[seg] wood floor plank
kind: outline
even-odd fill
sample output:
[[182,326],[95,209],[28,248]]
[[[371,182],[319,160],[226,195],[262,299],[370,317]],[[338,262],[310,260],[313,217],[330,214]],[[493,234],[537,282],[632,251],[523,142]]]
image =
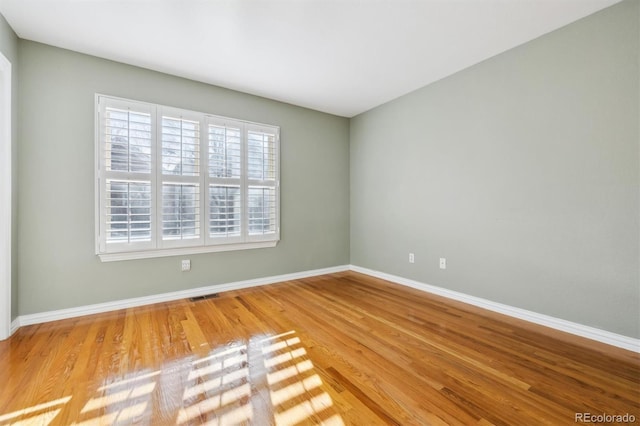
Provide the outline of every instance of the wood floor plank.
[[199,425],[257,424],[300,425],[314,424],[359,425],[455,424],[500,425],[526,424],[575,425],[576,413],[631,415],[640,422],[640,355],[381,280],[350,271],[223,293],[217,297],[196,301],[183,300],[24,327],[0,346],[0,424],[94,425],[106,424]]

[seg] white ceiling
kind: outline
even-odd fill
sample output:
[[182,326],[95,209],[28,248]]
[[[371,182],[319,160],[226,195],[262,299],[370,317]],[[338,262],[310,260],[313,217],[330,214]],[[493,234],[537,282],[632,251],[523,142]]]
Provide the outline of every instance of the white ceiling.
[[0,10],[19,37],[196,80],[342,116],[351,117],[616,3],[621,0],[0,0]]

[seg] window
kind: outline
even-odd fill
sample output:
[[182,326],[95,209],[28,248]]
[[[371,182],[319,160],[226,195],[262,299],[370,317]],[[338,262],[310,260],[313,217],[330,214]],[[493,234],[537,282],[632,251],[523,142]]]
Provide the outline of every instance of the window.
[[96,250],[103,261],[275,246],[279,238],[279,128],[163,106],[97,95],[96,116],[97,171]]

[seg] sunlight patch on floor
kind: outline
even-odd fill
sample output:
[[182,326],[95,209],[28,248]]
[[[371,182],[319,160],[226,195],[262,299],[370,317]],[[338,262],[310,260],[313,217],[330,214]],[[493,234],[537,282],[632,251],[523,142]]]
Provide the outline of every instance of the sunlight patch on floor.
[[[70,396],[25,408],[6,414],[0,415],[0,422],[6,422],[12,424],[48,424],[59,412],[62,406],[68,402],[73,397]],[[17,421],[16,419],[23,416],[29,416],[28,420]],[[33,414],[42,411],[44,413]]]
[[[325,392],[320,395],[304,401],[289,409],[275,414],[275,421],[277,425],[293,425],[308,419],[316,414],[321,412],[333,405],[330,395]],[[340,425],[344,424],[341,418],[335,418],[333,424]]]
[[184,389],[183,398],[183,406],[180,410],[177,417],[177,423],[182,424],[197,421],[204,424],[235,424],[250,421],[253,417],[252,406],[242,401],[248,401],[251,395],[251,387],[249,383],[249,374],[247,348],[246,344],[240,344],[192,362],[192,369],[188,375],[189,386]]
[[157,385],[157,379],[162,371],[158,370],[149,373],[141,374],[135,374],[131,377],[126,377],[103,386],[97,389],[102,395],[89,399],[85,404],[80,413],[81,417],[76,425],[114,424],[115,423],[124,424],[133,423],[145,417],[145,412],[149,416],[149,409],[152,403],[154,391]]
[[311,420],[317,423],[336,425],[343,425],[344,423],[339,415],[335,414],[326,419],[321,416],[334,405],[329,393],[321,391],[323,383],[319,375],[315,373],[312,361],[304,358],[308,355],[299,337],[295,336],[295,330],[265,340],[266,346],[261,349],[264,356],[264,365],[267,371],[267,378],[270,400],[274,410],[274,417],[273,422],[277,425],[292,425]]
[[313,365],[310,360],[306,360],[296,364],[296,365],[272,372],[267,374],[267,378],[268,384],[272,386],[280,382],[296,376],[300,374],[313,369]]
[[103,408],[108,406],[132,399],[143,397],[153,392],[156,385],[155,381],[134,387],[133,389],[124,389],[124,390],[100,397],[90,399],[86,404],[80,413],[85,413]]
[[[192,424],[217,425],[244,424],[256,421],[262,424],[291,425],[303,422],[344,425],[340,415],[335,413],[332,400],[307,353],[302,341],[293,330],[273,336],[255,336],[247,342],[230,342],[200,358],[194,355],[154,371],[149,370],[133,372],[123,377],[109,377],[103,385],[98,387],[92,397],[74,405],[79,412],[65,412],[62,417],[71,415],[75,425],[154,423],[161,400],[169,395],[177,397],[176,404],[163,414],[179,425]],[[0,415],[0,422],[21,425],[46,425],[54,422],[63,409],[75,409],[68,404],[72,396],[52,401]]]

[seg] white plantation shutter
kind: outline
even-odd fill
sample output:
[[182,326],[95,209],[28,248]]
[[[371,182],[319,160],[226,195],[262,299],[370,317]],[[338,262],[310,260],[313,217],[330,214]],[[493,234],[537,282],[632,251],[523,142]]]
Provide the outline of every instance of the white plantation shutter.
[[161,120],[161,166],[160,178],[162,185],[162,247],[175,247],[195,244],[201,237],[200,154],[200,122],[197,118],[191,119],[179,113],[169,115],[163,114]]
[[154,132],[152,121],[152,110],[145,105],[133,106],[127,103],[117,102],[105,102],[99,115],[100,140],[102,145],[100,163],[102,174],[99,189],[103,202],[99,212],[101,219],[101,236],[100,247],[103,252],[130,250],[151,247],[153,238],[152,217],[154,213],[152,187],[153,156],[152,151]]
[[151,241],[151,184],[147,181],[138,181],[106,179],[106,186],[106,239],[107,243],[130,243],[138,241]]
[[167,175],[190,176],[198,176],[200,168],[200,123],[196,120],[190,120],[180,117],[162,116],[162,174]]
[[218,238],[241,237],[241,195],[239,186],[221,185],[210,184],[209,187],[209,236],[212,238]]
[[103,119],[105,138],[105,167],[109,171],[143,173],[151,174],[151,154],[152,132],[151,114],[148,112],[136,111],[128,108],[106,107]]
[[242,135],[243,123],[230,120],[220,120],[209,116],[207,121],[208,129],[208,173],[207,177],[209,210],[208,225],[208,235],[210,244],[226,243],[230,241],[241,241],[244,230],[242,217],[243,215],[242,200],[244,196],[242,187],[243,181],[242,177],[243,163]]
[[248,125],[247,134],[247,147],[248,155],[247,164],[248,198],[247,202],[248,214],[248,234],[250,239],[257,240],[268,238],[278,233],[277,207],[278,203],[277,188],[278,183],[276,170],[277,144],[278,135],[275,129],[266,130]]
[[96,125],[96,251],[103,260],[113,260],[274,246],[279,239],[279,128],[135,101],[97,95]]
[[209,162],[208,167],[210,178],[230,178],[241,179],[242,160],[241,123],[219,122],[209,119],[208,130],[208,144]]

